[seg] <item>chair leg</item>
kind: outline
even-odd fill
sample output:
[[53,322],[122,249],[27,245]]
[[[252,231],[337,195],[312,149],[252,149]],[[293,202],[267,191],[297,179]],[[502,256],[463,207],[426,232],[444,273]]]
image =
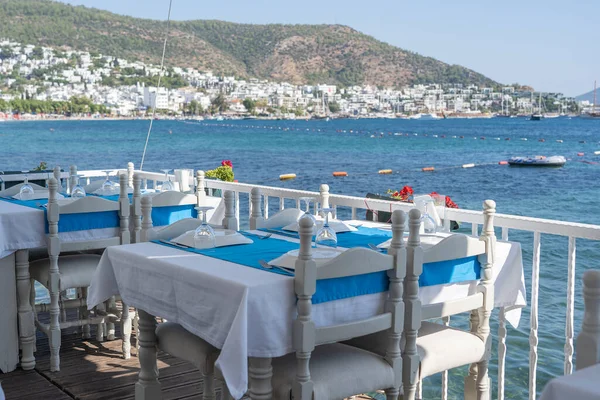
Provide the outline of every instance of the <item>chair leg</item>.
[[135,343],[136,351],[140,352],[139,351],[140,347],[140,342],[139,337],[140,339],[139,320],[139,314],[137,309],[133,309],[134,314],[132,320],[133,331],[135,332]]
[[[35,281],[34,279],[30,279],[30,288],[31,286],[30,295],[30,305],[32,309],[34,322],[35,321],[37,321],[37,315],[35,307]],[[37,340],[35,332],[34,331],[33,340],[33,353],[37,352]]]
[[[90,324],[86,324],[82,326],[82,337],[85,339],[91,339]],[[89,316],[89,312],[85,306],[81,306],[79,310],[81,319],[87,319]],[[81,298],[87,299],[88,289],[86,286],[85,288],[81,288]]]
[[[109,340],[114,340],[115,338],[115,326],[113,322],[106,322],[105,325],[106,339]],[[110,297],[112,298],[105,302],[106,307],[107,311],[113,310],[116,306],[114,297]]]
[[[48,333],[50,348],[50,372],[56,372],[60,371],[60,355],[59,357],[61,343],[60,314],[59,303],[60,291],[51,289],[50,294],[51,301],[50,306],[50,328]],[[51,279],[55,278],[58,283],[58,278],[51,277],[54,272],[50,272]]]
[[203,395],[202,399],[205,400],[216,400],[215,388],[214,381],[214,371],[203,375],[204,386],[203,387]]
[[385,390],[386,398],[386,400],[398,400],[398,395],[399,397],[400,392],[399,388],[391,388]]
[[477,372],[478,370],[477,379],[477,400],[491,400],[490,393],[491,387],[490,380],[488,374],[488,361],[487,359],[477,363]]
[[122,351],[124,359],[129,359],[131,355],[131,319],[129,313],[129,307],[124,303],[122,303],[121,326],[122,342]]

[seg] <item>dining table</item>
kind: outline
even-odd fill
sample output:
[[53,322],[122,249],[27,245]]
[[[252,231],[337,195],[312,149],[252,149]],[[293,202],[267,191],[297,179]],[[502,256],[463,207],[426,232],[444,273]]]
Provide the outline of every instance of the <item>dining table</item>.
[[578,370],[572,374],[558,377],[551,380],[546,384],[539,400],[562,400],[566,399],[579,400],[596,400],[600,399],[600,364],[596,364],[591,366]]
[[[291,254],[300,247],[297,233],[279,230],[256,230],[243,232],[244,237],[252,239],[252,243],[248,244],[200,250],[169,242],[150,242],[111,247],[104,252],[88,292],[88,307],[92,307],[115,295],[120,295],[124,302],[138,310],[140,318],[140,360],[153,360],[154,367],[144,371],[144,362],[136,388],[155,393],[149,398],[160,398],[154,330],[157,316],[176,323],[221,350],[216,364],[232,396],[237,399],[249,391],[251,398],[270,399],[271,359],[293,352],[292,327],[296,304],[293,271],[268,266],[272,261]],[[382,288],[380,278],[359,278],[355,281],[339,282],[319,281],[312,302],[312,317],[318,327],[372,317],[382,312],[387,294],[387,286]],[[518,242],[497,241],[493,279],[495,290],[495,307],[504,307],[507,321],[514,326],[518,326],[521,310],[526,304],[521,246]],[[364,221],[346,221],[347,225],[358,227],[352,232],[338,233],[338,252],[351,247],[382,243],[391,237],[390,224]],[[477,278],[466,281],[439,281],[419,286],[419,296],[423,305],[452,300],[471,294],[476,290]],[[422,238],[421,245],[425,249],[444,239],[451,233],[440,233]],[[431,276],[436,272],[424,264],[424,270]]]
[[[33,354],[35,329],[33,311],[29,300],[31,287],[29,269],[30,252],[43,256],[46,252],[47,223],[45,209],[48,199],[36,191],[36,199],[28,200],[0,197],[0,305],[0,320],[4,323],[0,324],[0,371],[5,373],[15,370],[19,362],[19,350],[21,347],[21,368],[32,369],[36,366]],[[62,242],[85,240],[102,239],[116,236],[118,229],[118,219],[101,213],[90,213],[59,222],[59,236]],[[195,215],[194,206],[157,207],[152,213],[155,224],[167,225],[175,220]],[[224,206],[221,197],[206,196],[206,204],[216,207],[208,215],[209,221],[220,221],[224,214]],[[117,200],[119,194],[99,196],[111,200]],[[155,191],[148,191],[145,195],[153,195]],[[130,228],[134,229],[134,223],[129,223]],[[74,200],[67,197],[61,201]]]

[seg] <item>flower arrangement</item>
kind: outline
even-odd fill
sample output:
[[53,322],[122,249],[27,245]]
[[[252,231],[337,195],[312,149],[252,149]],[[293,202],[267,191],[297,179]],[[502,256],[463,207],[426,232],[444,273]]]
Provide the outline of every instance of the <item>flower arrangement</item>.
[[[392,198],[405,202],[413,202],[413,198],[414,192],[413,187],[406,185],[399,191],[393,191],[389,188],[387,192]],[[454,208],[459,209],[458,205],[451,200],[450,196],[445,196],[445,206],[448,208]],[[439,194],[436,191],[429,194],[432,195],[431,196]]]
[[229,160],[223,160],[220,166],[212,170],[205,171],[205,177],[208,178],[218,179],[223,181],[232,182],[234,181],[234,175],[232,162]]

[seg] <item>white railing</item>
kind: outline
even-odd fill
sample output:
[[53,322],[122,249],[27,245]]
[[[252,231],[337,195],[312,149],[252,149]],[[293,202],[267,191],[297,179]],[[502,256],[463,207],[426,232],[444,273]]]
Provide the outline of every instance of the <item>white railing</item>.
[[[541,234],[549,234],[568,237],[568,244],[567,305],[565,327],[564,373],[569,374],[573,371],[574,307],[574,299],[576,256],[576,239],[586,239],[600,241],[600,226],[504,214],[495,214],[495,226],[501,228],[501,240],[508,240],[509,230],[533,232],[533,249],[530,307],[530,326],[529,343],[530,347],[529,366],[529,399],[535,399],[537,394],[536,379],[538,356],[538,316]],[[239,183],[205,180],[205,186],[210,189],[230,190],[234,192],[236,201],[236,216],[239,222],[240,206],[240,192],[248,196],[248,213],[251,213],[250,191],[256,187],[260,188],[264,199],[264,213],[266,218],[269,206],[269,198],[279,198],[279,208],[283,210],[286,199],[293,200],[298,207],[300,197],[314,197],[319,202],[323,202],[324,196],[328,196],[329,203],[333,208],[341,207],[350,208],[352,219],[358,219],[358,210],[374,210],[373,216],[376,220],[376,212],[390,212],[397,209],[409,211],[414,205],[402,202],[362,198],[328,193],[328,185],[322,185],[319,192],[315,192]],[[499,311],[498,346],[498,384],[497,399],[503,400],[505,389],[505,370],[507,350],[507,333],[505,315],[505,309],[501,307]],[[478,235],[479,227],[483,222],[483,212],[460,209],[445,209],[445,222],[453,221],[472,224],[472,235]],[[442,382],[443,390],[442,397],[447,398],[447,378],[445,374]]]
[[[495,226],[501,228],[501,240],[508,240],[510,230],[529,232],[533,233],[531,294],[530,298],[529,369],[529,399],[536,399],[536,380],[538,353],[538,314],[541,243],[541,234],[557,235],[568,238],[567,293],[565,331],[564,362],[564,373],[569,374],[573,371],[574,335],[574,300],[576,257],[576,239],[600,240],[600,226],[504,214],[495,214]],[[376,212],[390,212],[398,209],[408,211],[415,206],[409,203],[386,200],[370,199],[352,196],[331,194],[327,185],[321,185],[319,192],[308,191],[213,180],[203,180],[203,184],[210,192],[219,189],[234,191],[236,217],[239,222],[241,203],[247,204],[248,218],[251,213],[250,193],[253,188],[259,188],[263,196],[263,214],[267,218],[271,204],[268,199],[277,199],[279,203],[279,210],[285,209],[285,200],[291,201],[295,207],[300,208],[300,197],[312,197],[316,199],[315,210],[324,202],[336,210],[333,214],[337,215],[337,208],[350,208],[351,219],[359,219],[358,211],[368,210],[373,211],[373,219],[377,219]],[[505,308],[500,308],[498,319],[498,380],[497,399],[503,400],[505,389],[505,370],[507,350],[507,333],[505,315]],[[452,221],[471,224],[473,235],[478,235],[479,227],[483,222],[483,212],[460,209],[445,209],[445,223]],[[153,188],[158,188],[158,182],[164,181],[165,175],[161,173],[142,171],[135,171],[142,179],[142,186],[147,189],[150,183]],[[89,183],[89,178],[105,176],[105,170],[77,171],[78,175],[84,176]],[[4,190],[4,182],[22,181],[25,174],[5,175],[0,174],[0,182]],[[111,169],[111,175],[127,173],[131,180],[134,172],[131,162],[126,169]],[[28,174],[30,180],[47,179],[49,174],[32,172]],[[442,397],[447,399],[447,376],[445,373],[442,379]],[[69,178],[69,171],[60,172],[60,178]],[[240,194],[246,195],[247,199],[241,198]],[[174,176],[170,174],[169,179],[175,180]],[[190,183],[194,183],[192,177]]]

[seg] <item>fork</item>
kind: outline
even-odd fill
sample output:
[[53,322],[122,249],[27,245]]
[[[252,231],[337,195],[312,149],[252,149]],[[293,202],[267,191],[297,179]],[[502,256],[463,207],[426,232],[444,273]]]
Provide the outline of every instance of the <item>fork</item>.
[[272,233],[268,233],[264,235],[261,235],[249,232],[244,231],[240,231],[241,234],[245,236],[255,237],[261,240],[266,239],[272,236]]
[[368,246],[370,249],[380,252],[384,252],[385,250],[385,249],[377,247],[378,246],[372,243],[369,243]]
[[268,269],[278,269],[282,271],[290,273],[291,272],[293,272],[291,270],[284,267],[282,267],[270,264],[264,260],[259,260],[259,263],[263,268]]

